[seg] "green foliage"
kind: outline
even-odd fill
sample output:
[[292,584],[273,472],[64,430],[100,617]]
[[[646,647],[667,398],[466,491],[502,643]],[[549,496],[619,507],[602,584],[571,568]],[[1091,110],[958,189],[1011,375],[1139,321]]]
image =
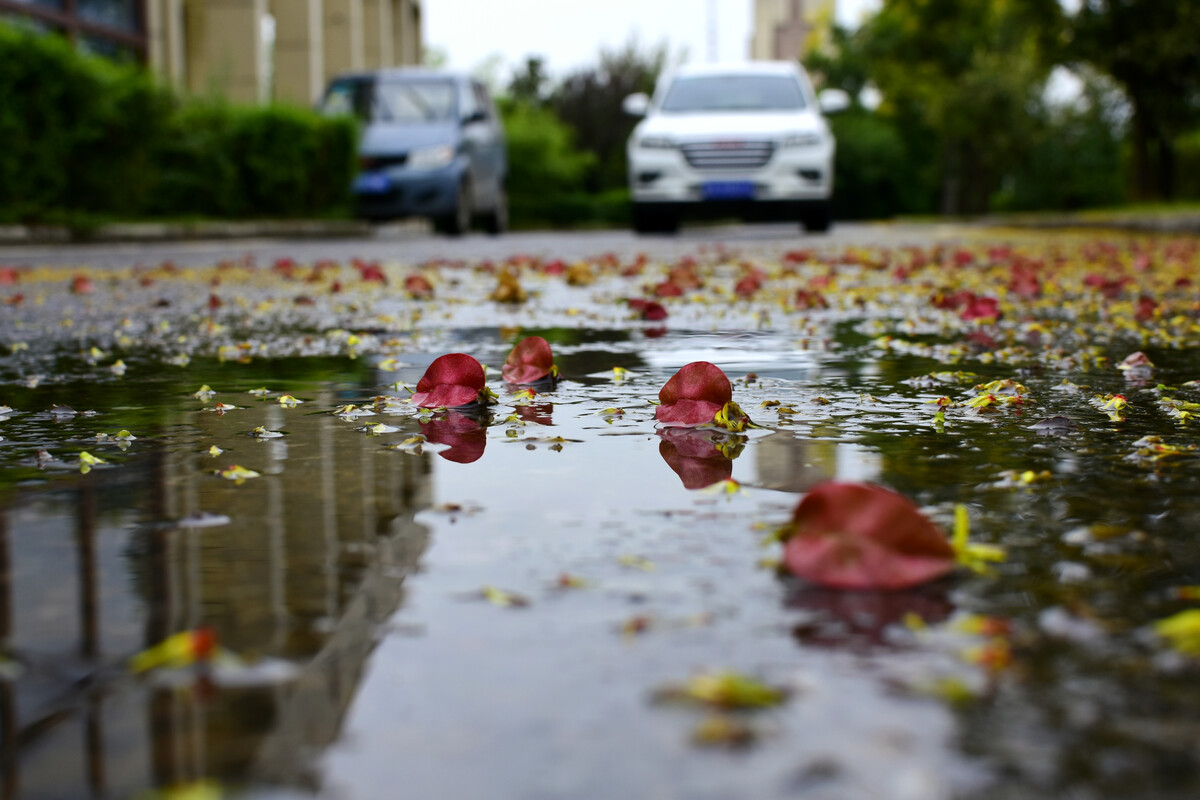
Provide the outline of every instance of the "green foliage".
[[1196,130],[1176,139],[1175,143],[1178,172],[1177,197],[1192,200],[1200,199],[1200,130]]
[[275,107],[245,108],[182,100],[156,83],[142,69],[80,54],[60,37],[26,32],[0,23],[0,179],[0,222],[21,222],[108,217],[194,216],[306,216],[339,213],[348,210],[358,132],[352,120],[323,118],[308,110]]
[[992,200],[992,208],[1002,211],[1018,211],[1044,209],[1072,210],[1120,204],[1125,196],[1124,163],[1123,150],[1119,127],[1113,119],[1113,98],[1111,92],[1093,80],[1086,85],[1082,104],[1056,110],[1043,120],[1039,137],[1028,157],[1013,170],[1001,191]]
[[160,137],[161,123],[171,107],[170,97],[134,68],[80,56],[62,38],[37,35],[0,25],[0,142],[0,219],[11,221],[36,218],[47,209],[62,208],[66,199],[81,208],[110,208],[117,214],[134,209],[150,178],[147,170],[154,142]]
[[855,32],[841,26],[835,26],[825,47],[807,53],[802,62],[817,88],[836,88],[846,92],[856,103],[870,81],[869,68],[866,58]]
[[1133,108],[1133,163],[1136,193],[1139,199],[1174,196],[1176,176],[1186,175],[1175,163],[1174,138],[1186,132],[1200,120],[1200,38],[1200,0],[1089,0],[1071,19],[1070,57],[1089,63],[1111,76],[1123,87]]
[[508,146],[509,171],[507,184],[512,223],[516,228],[538,225],[565,226],[577,224],[623,223],[627,217],[628,201],[623,189],[602,193],[587,192],[585,178],[595,165],[596,155],[575,147],[573,131],[551,110],[526,100],[510,98],[503,98],[499,104],[505,123]]
[[839,219],[877,219],[890,217],[898,213],[910,213],[926,211],[915,192],[917,188],[915,166],[908,157],[903,139],[892,120],[858,107],[832,117],[830,121],[837,143],[835,170],[834,215]]
[[858,42],[873,79],[886,98],[881,112],[932,133],[937,143],[937,160],[941,173],[942,210],[949,213],[986,212],[989,200],[1010,165],[1028,154],[1036,138],[1036,108],[1058,46],[1062,15],[1057,0],[984,0],[967,4],[951,0],[887,0],[878,14],[862,28]]
[[646,54],[640,52],[636,43],[632,41],[619,51],[601,51],[598,66],[580,70],[566,77],[552,94],[548,104],[573,131],[580,149],[595,155],[595,163],[586,177],[586,189],[591,192],[601,192],[627,186],[626,141],[638,121],[621,111],[624,97],[637,92],[653,92],[658,76],[667,61],[666,49],[661,47]]
[[223,217],[254,216],[296,217],[347,211],[349,204],[348,190],[356,167],[357,126],[351,118],[323,119],[306,110],[283,107],[238,107],[214,102],[194,102],[185,106],[171,119],[171,130],[159,153],[160,179],[149,204],[155,213],[171,216],[195,214]]

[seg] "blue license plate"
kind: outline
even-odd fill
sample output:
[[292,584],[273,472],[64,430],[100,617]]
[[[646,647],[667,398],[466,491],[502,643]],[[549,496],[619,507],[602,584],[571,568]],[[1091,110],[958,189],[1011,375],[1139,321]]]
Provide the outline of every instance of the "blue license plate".
[[354,189],[357,193],[364,194],[380,194],[389,192],[392,188],[392,181],[386,175],[378,173],[365,173],[358,176],[355,183]]
[[703,183],[702,194],[705,200],[734,200],[753,199],[755,195],[755,186],[753,182],[747,181],[715,181]]

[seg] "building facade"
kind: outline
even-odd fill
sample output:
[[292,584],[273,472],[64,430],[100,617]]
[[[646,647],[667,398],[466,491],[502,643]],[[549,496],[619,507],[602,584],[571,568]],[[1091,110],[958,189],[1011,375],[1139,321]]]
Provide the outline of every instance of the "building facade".
[[754,0],[754,23],[751,42],[751,58],[757,60],[795,60],[800,58],[828,35],[835,18],[835,0]]
[[216,95],[235,102],[256,103],[272,100],[307,105],[315,101],[330,78],[341,72],[421,63],[421,0],[0,0],[0,17],[37,30],[62,33],[90,52],[143,62],[172,85],[193,94]]

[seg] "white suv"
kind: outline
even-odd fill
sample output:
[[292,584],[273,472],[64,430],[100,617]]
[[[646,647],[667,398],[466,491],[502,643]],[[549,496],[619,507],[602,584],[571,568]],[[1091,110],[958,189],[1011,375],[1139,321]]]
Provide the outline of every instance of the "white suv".
[[[629,182],[633,204],[633,228],[638,232],[674,232],[683,216],[796,220],[811,232],[830,229],[835,143],[805,71],[795,62],[750,62],[733,64],[685,65],[661,78],[652,100],[644,94],[629,95],[624,102],[625,113],[645,117],[635,128],[627,144]],[[829,113],[845,107],[849,99],[839,90],[826,90],[820,102]]]

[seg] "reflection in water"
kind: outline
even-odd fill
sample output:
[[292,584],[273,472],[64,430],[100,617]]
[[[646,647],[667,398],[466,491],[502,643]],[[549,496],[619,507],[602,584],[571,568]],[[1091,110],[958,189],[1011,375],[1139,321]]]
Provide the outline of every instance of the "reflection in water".
[[823,481],[831,479],[837,474],[837,443],[827,440],[798,439],[792,432],[780,431],[758,440],[755,457],[759,484],[765,488],[794,493],[804,493]]
[[837,442],[826,439],[810,439],[798,438],[790,432],[780,431],[756,441],[755,463],[760,487],[800,494],[805,493],[821,482],[834,479],[845,481],[875,481],[880,478],[881,460],[878,453],[855,443]]
[[554,407],[552,403],[541,403],[539,404],[519,405],[514,408],[516,415],[525,422],[531,422],[546,426],[553,426],[552,414]]
[[943,582],[904,591],[844,591],[825,589],[785,578],[790,590],[785,596],[785,606],[790,609],[812,612],[812,616],[793,628],[795,638],[805,644],[825,647],[854,649],[885,644],[885,633],[888,628],[902,623],[907,615],[914,615],[930,626],[947,620],[955,608],[947,596],[947,583]]
[[664,461],[680,478],[686,489],[701,489],[732,477],[732,463],[741,453],[747,441],[746,437],[713,430],[702,430],[690,428],[662,428],[657,431],[660,438],[659,452]]
[[421,432],[430,443],[445,445],[449,448],[438,453],[443,459],[462,464],[472,463],[481,458],[485,450],[487,441],[487,426],[492,422],[492,415],[487,411],[471,415],[462,412],[450,410],[427,420],[419,421]]
[[[24,671],[18,681],[0,680],[0,796],[129,797],[148,786],[181,784],[216,775],[224,781],[313,787],[312,756],[335,739],[382,626],[403,602],[403,584],[428,544],[428,532],[413,516],[430,504],[430,460],[387,451],[374,437],[346,435],[345,423],[327,414],[286,414],[276,404],[239,409],[238,423],[188,409],[176,423],[195,431],[184,450],[158,451],[114,470],[97,470],[73,483],[19,492],[0,514],[0,638]],[[276,673],[254,668],[227,676],[181,673],[168,681],[130,676],[124,667],[126,657],[175,633],[205,625],[214,629],[221,645],[253,663],[283,660],[292,669]],[[220,465],[201,453],[211,444],[264,476],[237,487],[210,474]],[[231,522],[200,527],[175,522],[205,512],[222,512]],[[245,434],[257,425],[288,431],[286,438],[260,443]],[[313,400],[328,408],[337,404],[333,393],[317,393]]]

